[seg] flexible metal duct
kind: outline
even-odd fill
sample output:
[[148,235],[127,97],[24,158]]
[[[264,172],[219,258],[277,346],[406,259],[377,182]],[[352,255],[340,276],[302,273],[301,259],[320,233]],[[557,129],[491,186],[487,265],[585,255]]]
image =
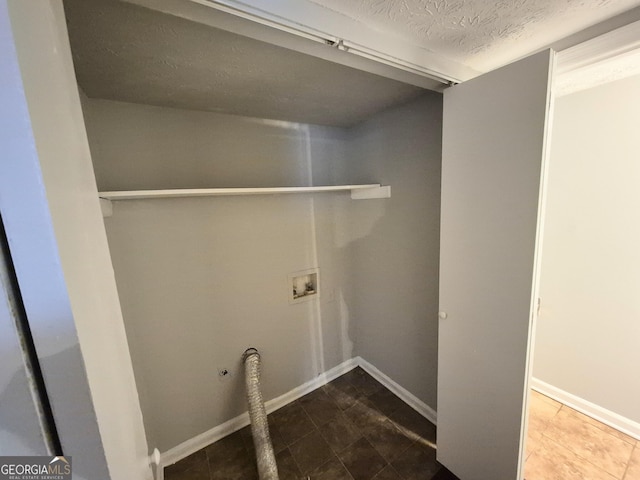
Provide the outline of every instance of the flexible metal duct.
[[247,394],[248,408],[251,424],[252,435],[256,453],[258,472],[260,480],[278,480],[277,466],[269,433],[267,415],[260,389],[260,356],[258,352],[255,348],[249,348],[244,352],[243,359],[245,367],[245,378]]

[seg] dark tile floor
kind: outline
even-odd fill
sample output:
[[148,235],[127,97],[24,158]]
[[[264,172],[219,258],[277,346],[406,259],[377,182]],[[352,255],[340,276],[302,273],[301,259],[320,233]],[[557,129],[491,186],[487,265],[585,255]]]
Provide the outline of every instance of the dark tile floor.
[[[359,367],[269,415],[269,427],[277,462],[280,480],[418,480],[458,480],[437,462],[435,456],[436,427],[364,371]],[[166,480],[215,480],[258,479],[250,427],[246,427],[164,469]]]

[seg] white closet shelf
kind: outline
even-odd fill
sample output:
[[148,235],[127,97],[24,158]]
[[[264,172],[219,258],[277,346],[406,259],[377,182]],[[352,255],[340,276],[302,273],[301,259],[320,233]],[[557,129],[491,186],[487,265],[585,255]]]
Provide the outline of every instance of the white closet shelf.
[[379,184],[362,184],[356,185],[317,186],[301,187],[276,187],[254,188],[222,188],[188,189],[144,190],[120,191],[109,191],[99,192],[104,216],[111,216],[111,201],[163,198],[177,198],[219,196],[262,195],[289,194],[316,193],[329,192],[350,191],[352,199],[390,198],[391,194],[390,186],[383,186]]
[[378,198],[390,198],[390,187],[377,184],[359,185],[316,186],[306,187],[276,187],[254,188],[222,188],[188,189],[146,190],[120,191],[113,191],[99,192],[99,198],[113,201],[122,200],[165,198],[199,197],[206,196],[223,196],[281,194],[310,193],[344,191],[351,191],[353,199]]

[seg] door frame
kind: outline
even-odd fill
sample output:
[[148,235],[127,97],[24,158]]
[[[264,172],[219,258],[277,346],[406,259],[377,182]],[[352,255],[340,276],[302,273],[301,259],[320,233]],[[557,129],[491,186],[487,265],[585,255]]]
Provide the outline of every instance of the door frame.
[[[560,94],[569,94],[576,85],[576,79],[591,74],[597,74],[598,70],[627,57],[640,53],[640,39],[637,34],[640,25],[640,21],[636,21],[606,33],[589,39],[563,50],[556,52],[555,65],[550,84],[551,94],[551,103],[549,107],[546,134],[551,136],[553,132],[554,108],[554,100]],[[537,250],[534,268],[534,287],[532,293],[531,318],[529,329],[529,340],[525,384],[525,401],[523,410],[521,444],[518,479],[524,478],[525,452],[528,431],[530,390],[533,377],[534,350],[537,322],[541,301],[539,293],[542,257],[544,250],[543,233],[547,207],[546,198],[546,187],[551,156],[551,138],[546,138],[544,146],[544,157],[541,184],[537,234]]]
[[125,478],[149,480],[152,476],[141,413],[116,290],[98,198],[91,162],[67,33],[62,0],[26,2],[19,0],[0,0],[0,105],[0,145],[3,155],[0,165],[0,210],[31,335],[63,452],[73,458],[74,474],[79,478]]

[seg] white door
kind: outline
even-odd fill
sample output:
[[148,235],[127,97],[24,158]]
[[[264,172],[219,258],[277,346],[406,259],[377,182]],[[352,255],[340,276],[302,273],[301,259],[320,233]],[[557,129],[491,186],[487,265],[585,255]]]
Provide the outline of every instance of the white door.
[[528,361],[534,292],[536,285],[539,209],[551,98],[549,86],[554,52],[545,51],[446,90],[444,96],[440,293],[437,459],[463,480],[514,480],[518,478],[528,375]]

